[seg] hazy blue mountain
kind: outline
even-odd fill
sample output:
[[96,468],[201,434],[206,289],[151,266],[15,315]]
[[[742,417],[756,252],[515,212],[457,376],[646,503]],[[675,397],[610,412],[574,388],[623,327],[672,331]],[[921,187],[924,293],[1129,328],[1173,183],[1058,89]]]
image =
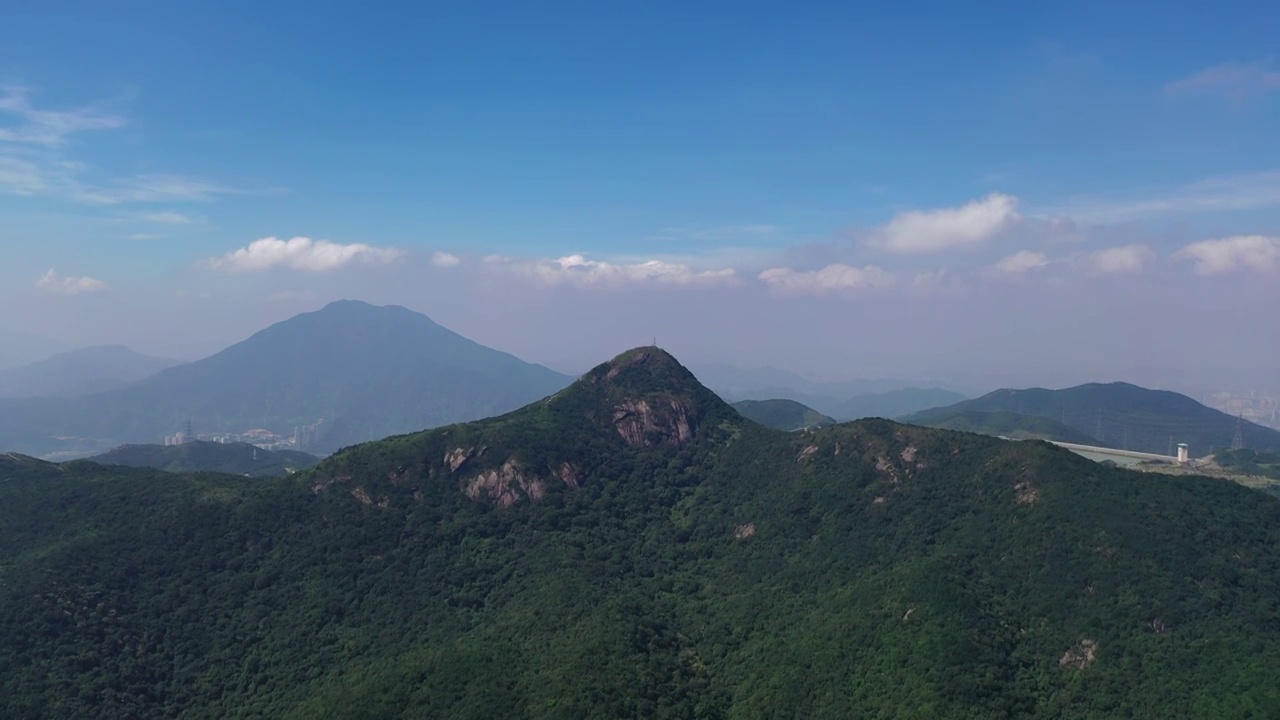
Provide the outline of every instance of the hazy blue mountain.
[[170,368],[120,390],[76,398],[17,398],[0,401],[0,448],[35,454],[70,452],[94,453],[125,443],[155,443],[191,422],[196,433],[240,433],[255,427],[290,436],[296,427],[317,424],[312,442],[301,449],[322,454],[351,443],[408,431],[479,418],[511,410],[563,388],[572,378],[476,343],[433,322],[424,315],[396,306],[377,307],[357,301],[340,301],[271,326],[208,358]]
[[20,367],[68,350],[66,344],[50,338],[35,334],[0,329],[0,371]]
[[1245,448],[1268,451],[1280,449],[1280,432],[1229,415],[1205,406],[1184,395],[1168,391],[1148,389],[1126,383],[1092,383],[1064,389],[1001,389],[975,399],[919,412],[903,418],[903,422],[931,426],[945,426],[949,418],[968,412],[1007,412],[1048,418],[1116,448],[1169,455],[1172,444],[1188,442],[1192,455],[1197,457],[1230,447],[1239,428]]
[[965,395],[949,390],[934,388],[907,387],[884,392],[856,396],[840,404],[831,410],[830,414],[841,421],[872,417],[895,418],[930,408],[957,403],[968,399]]
[[[743,368],[721,363],[707,363],[691,368],[700,381],[727,401],[789,399],[841,420],[863,417],[891,417],[965,399],[969,396],[953,391],[932,388],[922,389],[918,380],[883,378],[830,381],[813,380],[796,373],[772,368]],[[890,395],[896,391],[901,391],[901,395]]]
[[733,403],[732,407],[745,417],[770,428],[791,431],[824,427],[836,423],[834,419],[793,400],[785,399],[773,399],[769,400],[744,400]]
[[245,443],[223,443],[200,441],[193,441],[177,445],[139,444],[123,445],[87,460],[103,465],[114,465],[151,468],[177,473],[211,472],[262,477],[286,475],[315,465],[321,459],[304,452],[289,450],[268,450]]
[[107,345],[90,347],[64,352],[24,366],[0,371],[0,397],[64,396],[85,394],[119,388],[150,376],[162,370],[182,364],[181,361],[144,355],[122,345]]

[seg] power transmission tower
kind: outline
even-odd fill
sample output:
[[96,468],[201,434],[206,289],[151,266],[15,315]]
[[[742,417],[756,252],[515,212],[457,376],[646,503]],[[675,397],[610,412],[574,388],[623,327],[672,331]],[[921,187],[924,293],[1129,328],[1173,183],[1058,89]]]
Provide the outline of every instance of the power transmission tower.
[[1244,448],[1244,443],[1242,430],[1243,428],[1243,419],[1242,414],[1238,418],[1237,424],[1232,442],[1231,449],[1234,450],[1239,450]]

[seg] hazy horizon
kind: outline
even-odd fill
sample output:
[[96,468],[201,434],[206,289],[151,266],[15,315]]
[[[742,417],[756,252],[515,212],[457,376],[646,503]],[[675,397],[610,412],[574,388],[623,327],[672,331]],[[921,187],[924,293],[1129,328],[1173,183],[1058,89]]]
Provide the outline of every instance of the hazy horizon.
[[0,36],[0,330],[45,335],[67,348],[122,343],[146,354],[190,360],[206,356],[270,324],[344,297],[411,308],[476,341],[557,368],[584,368],[654,338],[686,363],[778,368],[821,378],[903,378],[983,389],[1121,380],[1174,389],[1275,385],[1280,333],[1269,329],[1280,295],[1280,67],[1271,57],[1273,16],[1263,7],[1226,14],[1170,5],[1157,24],[1141,9],[1080,5],[1016,7],[977,23],[967,9],[835,8],[808,16],[749,8],[685,8],[661,13],[614,8],[467,14],[324,7],[304,14],[272,8],[145,13],[85,4],[73,15],[37,7],[8,20]]

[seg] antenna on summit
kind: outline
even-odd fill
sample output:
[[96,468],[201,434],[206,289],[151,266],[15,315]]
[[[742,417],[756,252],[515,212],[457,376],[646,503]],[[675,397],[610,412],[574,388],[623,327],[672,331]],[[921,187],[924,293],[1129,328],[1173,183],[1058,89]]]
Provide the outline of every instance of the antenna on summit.
[[1237,423],[1231,447],[1232,450],[1239,450],[1244,448],[1244,443],[1242,430],[1243,424],[1243,416],[1242,412],[1238,417]]

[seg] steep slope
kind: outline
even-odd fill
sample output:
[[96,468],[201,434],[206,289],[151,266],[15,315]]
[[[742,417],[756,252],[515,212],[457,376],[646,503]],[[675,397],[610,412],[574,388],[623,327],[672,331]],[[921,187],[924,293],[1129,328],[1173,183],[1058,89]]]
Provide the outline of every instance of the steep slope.
[[[1170,452],[1170,443],[1188,443],[1193,456],[1203,456],[1231,446],[1239,419],[1207,407],[1182,394],[1143,388],[1126,383],[1105,384],[1088,384],[1060,390],[1041,389],[999,390],[975,399],[940,408],[922,411],[900,419],[909,423],[930,426],[938,425],[959,414],[970,412],[1008,412],[1049,418],[1113,447],[1144,452],[1166,454]],[[1280,432],[1245,421],[1240,425],[1245,447],[1257,450],[1280,450]]]
[[168,368],[180,365],[181,361],[144,355],[122,345],[109,345],[84,348],[59,354],[21,367],[0,371],[0,397],[24,397],[85,394],[118,388],[143,379]]
[[1280,501],[1230,483],[1190,477],[1151,476],[1107,468],[1042,442],[1017,442],[869,420],[791,434],[745,421],[657,348],[640,348],[594,369],[571,387],[511,414],[351,447],[298,477],[250,481],[0,457],[0,691],[10,717],[845,718],[1275,717],[1280,713]]
[[1107,445],[1092,437],[1060,423],[1045,417],[1006,412],[959,411],[954,414],[940,416],[930,420],[926,426],[944,429],[962,431],[1015,439],[1037,439],[1064,442],[1103,447]]
[[745,417],[764,426],[787,431],[819,428],[834,424],[835,420],[793,400],[783,399],[772,399],[768,400],[746,400],[733,403],[732,407]]
[[830,414],[841,421],[873,417],[896,418],[930,408],[961,402],[969,398],[957,392],[936,388],[905,387],[880,393],[855,396],[833,408]]
[[262,449],[247,443],[223,443],[194,441],[178,445],[135,444],[125,445],[87,459],[98,464],[153,468],[168,472],[181,473],[213,472],[260,477],[285,475],[314,465],[321,459],[300,451]]
[[322,454],[352,442],[505,412],[564,387],[570,378],[468,340],[434,323],[425,316],[397,306],[377,307],[354,301],[340,301],[271,326],[209,358],[174,367],[121,390],[73,399],[15,399],[0,402],[0,448],[37,454],[78,449],[94,452],[128,442],[155,442],[192,421],[198,433],[240,432],[259,427],[287,436],[296,427],[317,424],[314,443],[301,449]]

